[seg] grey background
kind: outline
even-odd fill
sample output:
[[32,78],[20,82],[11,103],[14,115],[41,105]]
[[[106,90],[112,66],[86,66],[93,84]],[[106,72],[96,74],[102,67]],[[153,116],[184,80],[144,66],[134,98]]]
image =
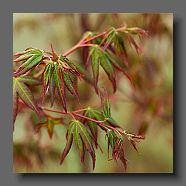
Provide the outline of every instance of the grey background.
[[[0,12],[0,78],[0,186],[11,185],[15,186],[22,185],[26,186],[37,185],[54,185],[52,186],[59,185],[89,185],[87,186],[96,185],[136,185],[140,186],[159,185],[168,185],[172,186],[179,185],[185,185],[186,180],[185,176],[186,172],[186,150],[185,146],[186,138],[186,123],[183,122],[186,120],[186,114],[184,114],[186,110],[186,99],[185,101],[186,93],[185,83],[186,77],[186,60],[186,51],[185,53],[186,45],[186,31],[185,8],[184,1],[174,0],[153,0],[131,0],[127,1],[123,0],[116,0],[112,1],[108,0],[97,0],[92,1],[86,0],[69,0],[65,1],[49,0],[42,0],[32,1],[18,0],[14,1],[6,0],[6,2],[1,1]],[[173,12],[174,14],[174,174],[108,174],[54,174],[13,174],[12,171],[12,73],[12,35],[12,18],[13,12]]]

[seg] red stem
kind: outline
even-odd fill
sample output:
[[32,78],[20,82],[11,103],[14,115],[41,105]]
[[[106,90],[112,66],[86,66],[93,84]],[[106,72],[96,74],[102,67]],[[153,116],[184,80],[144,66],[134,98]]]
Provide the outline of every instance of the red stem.
[[99,37],[103,36],[108,32],[106,31],[105,31],[101,33],[88,39],[83,41],[83,45],[84,44],[88,42],[98,38]]
[[88,43],[90,41],[91,41],[106,34],[108,32],[105,31],[101,33],[86,40],[82,40],[73,47],[64,53],[63,56],[67,56],[73,52],[77,49],[81,47],[90,46],[96,46],[92,44],[85,44]]
[[74,117],[75,116],[77,116],[88,120],[96,123],[100,126],[102,127],[111,129],[118,133],[119,135],[123,134],[129,136],[133,137],[131,138],[144,139],[144,136],[140,136],[132,134],[128,134],[126,131],[122,131],[118,130],[115,128],[111,126],[107,125],[106,125],[103,123],[107,121],[108,120],[99,121],[85,116],[77,113],[75,113],[81,110],[78,110],[70,112],[59,111],[45,108],[41,108],[44,110],[56,113],[64,114],[68,114]]
[[[77,49],[81,47],[88,46],[92,46],[90,45],[83,45],[93,40],[103,36],[107,34],[108,32],[109,31],[105,31],[103,32],[102,32],[86,40],[87,39],[83,39],[79,41],[76,45],[64,53],[63,56],[67,56],[73,52]],[[116,31],[123,31],[127,26],[125,25],[121,27],[116,29]]]
[[79,117],[84,118],[88,120],[92,121],[99,124],[100,123],[102,123],[106,121],[106,120],[101,121],[95,120],[91,118],[85,116],[74,112],[71,112],[72,114]]

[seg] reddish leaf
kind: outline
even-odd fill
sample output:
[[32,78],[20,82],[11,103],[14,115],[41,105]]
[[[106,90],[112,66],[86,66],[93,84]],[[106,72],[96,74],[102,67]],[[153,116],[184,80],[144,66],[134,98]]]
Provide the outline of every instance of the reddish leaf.
[[61,165],[63,163],[65,158],[68,154],[71,148],[73,140],[73,135],[72,134],[68,134],[67,136],[67,140],[66,145],[62,153],[60,163]]
[[71,142],[72,138],[74,142],[78,148],[78,149],[80,153],[81,162],[85,162],[84,161],[85,150],[88,151],[92,158],[93,166],[93,170],[95,166],[95,154],[94,149],[92,143],[91,136],[86,128],[80,121],[76,120],[72,120],[70,123],[67,133],[67,143],[65,148],[62,154],[61,163],[65,160],[64,159],[68,153],[70,149],[72,141]]
[[102,57],[101,55],[100,62],[100,63],[102,67],[106,73],[108,77],[111,82],[113,87],[113,91],[116,92],[116,84],[115,73],[111,62],[108,56],[104,53]]
[[67,73],[69,72],[64,72],[63,75],[64,80],[65,84],[65,86],[66,86],[70,93],[78,98],[78,94],[76,85],[72,80],[69,74]]
[[54,131],[54,126],[58,125],[63,123],[63,119],[60,118],[60,119],[47,118],[47,120],[45,122],[36,124],[35,129],[36,132],[39,132],[41,128],[45,127],[47,130],[48,134],[50,138],[51,139],[52,139]]
[[27,60],[25,61],[24,62],[18,69],[14,74],[15,76],[19,76],[26,73],[27,72],[36,66],[41,62],[43,56],[43,52],[39,50],[34,50]]
[[[18,110],[18,96],[17,92],[13,90],[13,124],[15,123],[16,118]],[[13,125],[13,126],[14,126],[15,125]]]
[[130,140],[131,143],[134,149],[138,152],[137,145],[136,147],[136,142],[134,140]]
[[26,105],[37,112],[39,114],[41,110],[38,106],[30,90],[18,77],[16,79],[14,76],[13,81],[13,91],[15,91]]
[[54,70],[53,75],[57,91],[63,107],[65,111],[66,112],[67,112],[66,99],[66,93],[64,81],[63,76],[63,72],[59,65],[60,64],[55,63],[57,64],[54,64]]
[[103,117],[104,115],[105,119],[109,119],[111,116],[110,104],[109,101],[108,94],[104,88],[104,92],[101,92],[100,95],[102,108],[103,112]]

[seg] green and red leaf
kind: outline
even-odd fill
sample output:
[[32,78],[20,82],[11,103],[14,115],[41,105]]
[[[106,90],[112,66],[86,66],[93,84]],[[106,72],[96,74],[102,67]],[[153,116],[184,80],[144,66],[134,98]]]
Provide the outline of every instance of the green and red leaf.
[[111,113],[109,99],[107,91],[104,89],[104,92],[100,92],[101,103],[102,107],[103,115],[105,118],[105,119],[109,119],[111,117]]
[[93,75],[95,89],[98,94],[98,87],[97,87],[99,75],[99,73],[100,59],[101,53],[100,49],[97,45],[96,47],[92,47],[91,51],[90,52],[91,59],[91,63]]
[[25,84],[34,86],[42,84],[41,83],[41,81],[33,77],[29,76],[21,76],[19,77],[20,81],[24,82]]
[[73,140],[73,136],[70,132],[70,134],[67,134],[66,143],[66,145],[63,151],[61,156],[60,163],[61,165],[63,163],[65,158],[68,154],[71,148]]
[[88,151],[92,158],[93,166],[93,170],[95,166],[95,154],[94,149],[92,143],[92,139],[90,134],[86,127],[79,121],[77,120],[72,120],[70,123],[67,133],[67,141],[66,146],[63,151],[61,158],[61,163],[63,163],[64,159],[68,153],[71,147],[72,142],[73,140],[78,149],[80,154],[81,161],[83,164],[84,160],[85,150]]
[[52,139],[54,131],[55,124],[56,125],[58,125],[63,123],[63,119],[61,118],[57,119],[51,118],[47,118],[47,120],[45,122],[36,124],[35,129],[36,132],[39,132],[41,128],[45,127],[47,130],[48,134],[50,138],[51,139]]
[[78,99],[78,95],[77,88],[75,82],[73,82],[73,80],[71,78],[69,73],[68,72],[64,72],[63,74],[65,85],[71,94],[77,97]]
[[13,127],[17,116],[18,108],[18,95],[16,91],[13,91]]
[[[84,122],[86,122],[88,126],[93,137],[93,138],[96,148],[98,147],[98,141],[97,143],[98,133],[98,127],[96,123],[89,120],[85,120]],[[94,114],[94,110],[90,108],[88,109],[87,109],[85,113],[83,114],[89,118],[95,119],[97,118],[95,112]]]
[[117,160],[119,158],[122,162],[124,166],[124,167],[126,171],[127,165],[127,161],[126,156],[124,151],[123,140],[122,136],[117,134],[112,130],[109,129],[106,134],[106,136],[108,140],[108,153],[109,155],[109,150],[111,146],[112,152],[112,156],[114,160]]
[[111,62],[109,58],[104,51],[104,54],[101,56],[100,63],[102,67],[106,73],[108,77],[111,82],[113,87],[113,91],[116,92],[116,79],[114,70]]
[[[23,55],[26,55],[27,54],[27,57],[24,56],[22,60],[24,60],[22,64],[14,74],[15,76],[19,76],[26,73],[27,72],[32,69],[40,63],[43,57],[43,52],[37,49]],[[18,61],[21,60],[21,55],[18,59]],[[13,60],[16,61],[16,60],[17,59]],[[26,62],[25,60],[26,58]]]
[[53,74],[54,80],[58,94],[61,101],[63,107],[65,111],[66,112],[67,112],[66,97],[65,82],[64,84],[63,71],[61,67],[60,69],[60,65],[57,63],[55,64],[54,65],[54,70]]
[[18,95],[22,100],[25,104],[33,110],[37,112],[39,114],[41,110],[40,109],[37,104],[29,88],[21,81],[19,77],[15,78],[17,77],[13,77],[13,92],[16,92]]
[[64,71],[68,71],[73,74],[78,76],[80,79],[82,75],[78,70],[78,69],[74,63],[73,63],[67,58],[65,56],[61,55],[58,61],[63,67],[64,69]]

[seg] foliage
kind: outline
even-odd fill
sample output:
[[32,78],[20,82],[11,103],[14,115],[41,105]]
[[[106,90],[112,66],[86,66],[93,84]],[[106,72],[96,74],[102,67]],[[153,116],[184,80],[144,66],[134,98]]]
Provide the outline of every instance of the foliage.
[[[125,25],[118,28],[111,27],[100,33],[92,32],[86,32],[81,40],[69,50],[62,54],[57,54],[51,45],[51,52],[30,47],[21,52],[14,54],[13,90],[14,116],[14,123],[22,102],[24,108],[28,107],[34,111],[40,120],[34,126],[36,132],[40,132],[41,128],[46,127],[50,138],[52,139],[55,125],[63,125],[67,127],[66,140],[66,145],[62,153],[60,163],[63,163],[71,148],[72,144],[75,144],[80,155],[81,162],[84,163],[86,153],[88,152],[92,159],[93,169],[95,168],[96,158],[95,149],[100,148],[98,141],[98,134],[99,130],[104,130],[108,143],[108,152],[112,148],[112,158],[115,160],[120,159],[125,169],[127,168],[127,159],[124,145],[125,139],[129,140],[136,151],[137,149],[136,140],[144,139],[144,136],[128,132],[121,128],[112,117],[109,99],[118,89],[117,80],[117,75],[120,71],[133,84],[132,78],[128,70],[131,63],[128,54],[127,49],[130,45],[139,55],[142,50],[140,46],[136,41],[136,37],[142,38],[148,35],[146,31],[137,27],[128,27]],[[87,108],[70,111],[68,104],[69,96],[75,98],[79,104],[81,103],[78,90],[78,82],[83,81],[88,82],[91,87],[93,86],[96,94],[101,98],[101,106],[92,107],[88,105]],[[79,49],[88,51],[86,58],[80,63],[76,63],[67,56]],[[105,73],[112,86],[113,93],[110,93],[110,87],[100,88],[100,66]],[[34,86],[41,90],[40,99],[36,100],[34,94]],[[62,117],[56,118],[47,113],[58,113]],[[59,110],[53,110],[54,104],[59,106]],[[50,101],[50,109],[44,106]],[[72,118],[67,122],[65,120],[68,115]],[[44,122],[40,122],[42,117],[46,118]]]

